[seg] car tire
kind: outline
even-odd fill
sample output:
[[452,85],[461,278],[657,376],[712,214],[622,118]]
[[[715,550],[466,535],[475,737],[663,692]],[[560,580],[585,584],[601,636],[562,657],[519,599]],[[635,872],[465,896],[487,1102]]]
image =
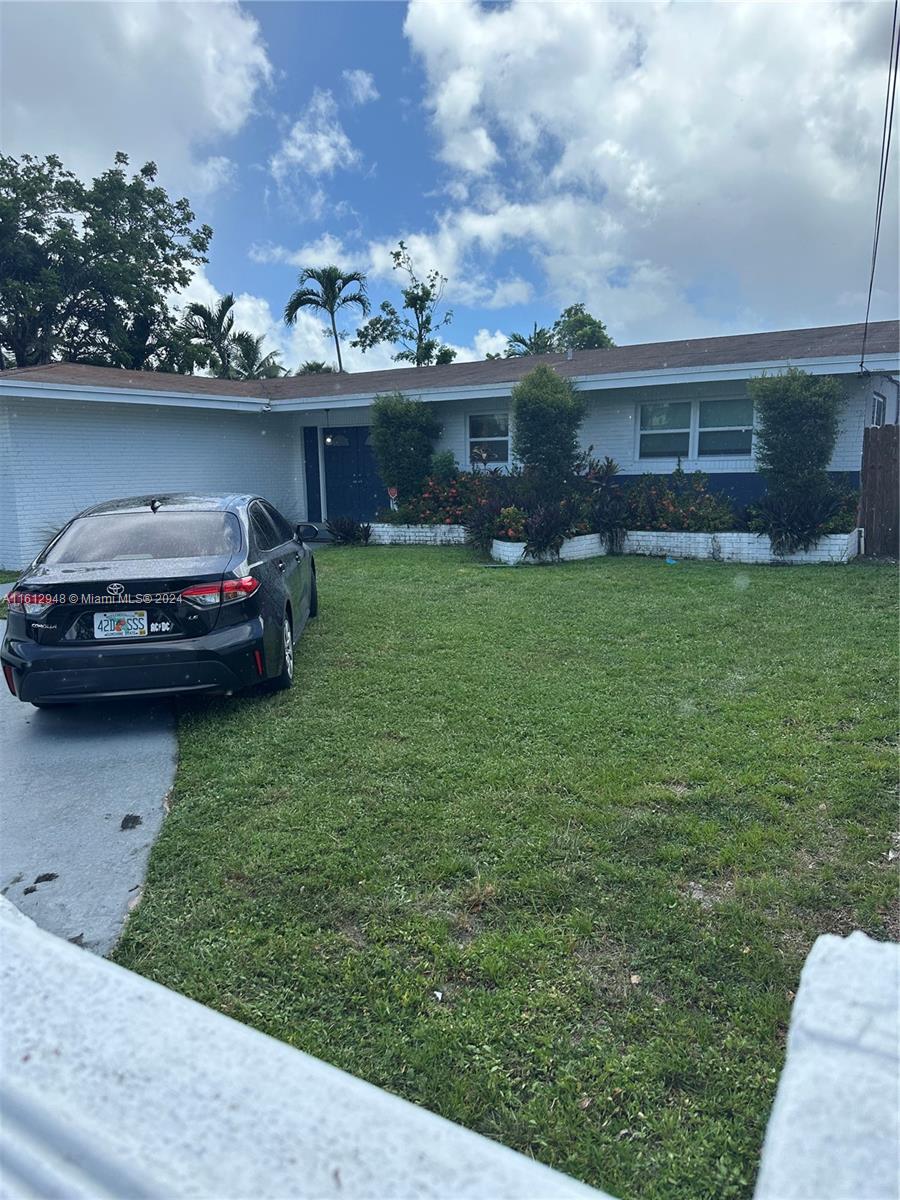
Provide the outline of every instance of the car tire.
[[32,706],[39,709],[55,708],[60,706],[57,702],[47,701],[31,701]]
[[318,614],[318,601],[317,582],[314,570],[312,574],[309,613],[309,619],[315,618]]
[[281,691],[290,688],[293,682],[294,666],[294,656],[293,633],[290,617],[285,613],[282,624],[282,664],[280,673],[268,682],[267,688],[271,691]]

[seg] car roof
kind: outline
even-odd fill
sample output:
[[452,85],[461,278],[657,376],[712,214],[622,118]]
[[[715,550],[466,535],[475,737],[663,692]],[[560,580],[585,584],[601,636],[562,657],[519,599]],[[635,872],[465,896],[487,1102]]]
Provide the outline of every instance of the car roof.
[[131,513],[144,511],[153,507],[153,511],[237,511],[246,507],[256,496],[252,494],[226,494],[172,493],[151,493],[144,495],[117,499],[103,502],[82,511],[79,516],[97,515],[111,513]]

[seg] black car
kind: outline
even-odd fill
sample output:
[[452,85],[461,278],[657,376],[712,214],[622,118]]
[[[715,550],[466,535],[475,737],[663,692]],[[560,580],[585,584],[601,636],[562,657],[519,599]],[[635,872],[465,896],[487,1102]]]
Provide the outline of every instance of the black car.
[[305,542],[316,537],[315,525],[291,526],[272,505],[260,497],[244,495],[212,496],[182,494],[138,497],[99,504],[74,517],[51,541],[20,578],[8,598],[8,620],[0,656],[7,685],[14,695],[39,707],[88,700],[178,692],[232,692],[257,684],[276,690],[292,685],[294,646],[308,619],[318,613],[315,561]]

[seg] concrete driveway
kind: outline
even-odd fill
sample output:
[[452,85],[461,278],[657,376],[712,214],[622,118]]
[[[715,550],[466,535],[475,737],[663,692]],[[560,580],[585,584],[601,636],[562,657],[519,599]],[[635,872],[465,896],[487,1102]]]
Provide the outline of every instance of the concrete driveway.
[[164,820],[164,802],[174,780],[176,753],[173,707],[166,701],[85,704],[42,711],[13,699],[4,686],[0,698],[0,892],[41,927],[104,955],[111,952],[128,912],[139,898],[151,846]]

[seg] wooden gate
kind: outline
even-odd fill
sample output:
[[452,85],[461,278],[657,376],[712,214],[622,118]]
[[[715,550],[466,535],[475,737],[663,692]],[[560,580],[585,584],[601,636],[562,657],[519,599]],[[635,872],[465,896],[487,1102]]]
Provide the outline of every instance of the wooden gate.
[[864,553],[869,556],[898,558],[898,534],[900,530],[900,426],[894,424],[866,428],[864,432],[859,523],[864,531]]

